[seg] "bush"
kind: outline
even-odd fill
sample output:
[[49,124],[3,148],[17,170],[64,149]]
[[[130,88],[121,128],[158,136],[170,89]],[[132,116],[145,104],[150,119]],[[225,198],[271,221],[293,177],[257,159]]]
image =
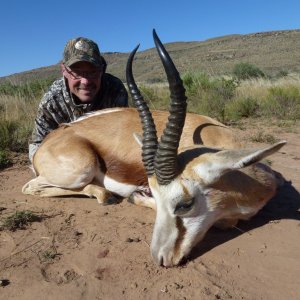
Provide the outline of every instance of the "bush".
[[[147,103],[150,109],[158,109],[167,110],[169,106],[170,102],[170,95],[169,88],[168,90],[165,86],[155,85],[151,84],[151,86],[144,85],[140,85],[139,88],[140,91],[143,96],[144,99]],[[132,102],[132,106],[134,106],[133,104]]]
[[239,80],[244,80],[254,78],[265,77],[265,75],[263,71],[262,71],[257,67],[256,66],[246,62],[242,62],[237,64],[236,64],[233,69],[233,73],[235,77]]
[[14,231],[18,229],[23,229],[28,225],[33,222],[38,222],[42,220],[42,217],[37,215],[34,213],[30,211],[26,210],[22,211],[17,211],[13,214],[5,219],[1,227],[2,230],[7,230]]
[[183,82],[186,89],[189,100],[189,110],[196,113],[201,113],[217,119],[224,123],[225,120],[225,107],[230,100],[234,97],[237,86],[237,82],[233,79],[217,78],[210,77],[206,74],[202,73],[188,73],[183,76]]
[[211,87],[211,82],[210,78],[207,74],[197,72],[199,73],[185,73],[182,77],[183,83],[185,87],[187,94],[191,95],[198,94],[199,90],[206,91],[210,89]]
[[288,76],[288,72],[284,70],[280,70],[276,75],[275,77],[278,78],[282,78]]
[[229,100],[232,99],[235,94],[235,91],[237,87],[237,81],[233,79],[228,79],[223,78],[219,79],[215,79],[213,82],[212,88],[216,94],[216,95],[225,99],[225,100]]
[[11,160],[9,158],[8,152],[3,150],[0,150],[0,169],[3,169],[11,165]]
[[285,87],[273,87],[268,90],[268,94],[266,98],[262,103],[262,114],[266,116],[275,116],[280,118],[289,119],[300,119],[300,93],[298,88],[294,86],[287,86]]
[[144,99],[147,103],[151,101],[155,100],[156,96],[155,98],[155,90],[152,88],[148,86],[142,85],[140,85],[139,88],[140,91],[144,98]]
[[256,99],[249,97],[245,98],[240,98],[233,101],[229,103],[226,107],[226,112],[225,112],[227,120],[234,121],[240,120],[242,118],[254,117],[258,114],[257,113],[259,107],[258,102]]

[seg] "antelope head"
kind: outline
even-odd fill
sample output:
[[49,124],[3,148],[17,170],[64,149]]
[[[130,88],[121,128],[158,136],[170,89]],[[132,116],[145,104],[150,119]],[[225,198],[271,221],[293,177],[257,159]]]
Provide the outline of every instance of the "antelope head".
[[128,60],[126,72],[127,82],[131,95],[139,113],[143,129],[142,148],[142,159],[147,173],[149,186],[156,203],[156,217],[151,246],[151,252],[154,259],[159,265],[172,266],[179,264],[183,257],[187,256],[196,243],[200,241],[211,226],[218,222],[223,226],[234,225],[239,218],[247,218],[255,214],[275,193],[276,186],[272,171],[257,161],[279,150],[286,142],[281,142],[264,149],[221,150],[209,148],[202,146],[195,146],[184,150],[178,154],[178,147],[185,120],[187,101],[184,88],[178,72],[168,53],[153,29],[153,38],[168,79],[170,92],[169,118],[159,143],[154,122],[150,111],[135,83],[132,73],[132,62],[139,45],[132,52]]

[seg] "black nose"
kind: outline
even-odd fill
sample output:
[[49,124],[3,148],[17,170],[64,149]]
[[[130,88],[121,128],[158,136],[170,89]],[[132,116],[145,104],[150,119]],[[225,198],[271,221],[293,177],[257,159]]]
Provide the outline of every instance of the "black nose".
[[163,256],[160,257],[158,263],[159,261],[159,266],[163,266]]

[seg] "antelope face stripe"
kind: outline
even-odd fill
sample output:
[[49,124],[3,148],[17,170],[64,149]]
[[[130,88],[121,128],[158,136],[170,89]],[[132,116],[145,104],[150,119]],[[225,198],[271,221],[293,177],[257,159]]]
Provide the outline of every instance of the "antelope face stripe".
[[193,181],[189,181],[178,178],[173,181],[168,185],[162,186],[158,185],[154,177],[149,180],[152,193],[156,200],[157,212],[152,241],[151,246],[152,255],[157,263],[168,267],[169,266],[177,265],[183,258],[189,254],[193,246],[201,239],[209,228],[215,222],[215,212],[210,211],[208,199],[197,183]]

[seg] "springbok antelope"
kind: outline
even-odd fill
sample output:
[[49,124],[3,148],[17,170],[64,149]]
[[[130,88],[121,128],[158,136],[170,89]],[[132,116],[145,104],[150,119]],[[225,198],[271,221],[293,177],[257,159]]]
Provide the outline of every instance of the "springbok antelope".
[[[179,264],[183,257],[187,256],[195,244],[201,240],[209,228],[214,225],[224,228],[234,226],[239,219],[247,219],[257,213],[276,192],[277,180],[271,169],[259,162],[263,158],[277,151],[284,145],[285,140],[264,149],[241,149],[232,132],[224,125],[208,117],[186,113],[186,102],[185,91],[178,72],[169,55],[153,30],[154,41],[167,75],[171,96],[169,113],[161,111],[150,111],[135,83],[132,72],[132,64],[138,45],[132,52],[128,60],[126,72],[128,87],[138,111],[132,108],[108,109],[89,115],[70,124],[64,124],[47,136],[33,158],[33,167],[37,177],[28,182],[22,189],[23,193],[48,197],[79,194],[97,198],[100,203],[109,203],[117,195],[130,198],[135,204],[156,208],[156,217],[150,252],[158,265],[171,266]],[[138,136],[142,131],[142,139]],[[161,136],[159,142],[157,136]]]

